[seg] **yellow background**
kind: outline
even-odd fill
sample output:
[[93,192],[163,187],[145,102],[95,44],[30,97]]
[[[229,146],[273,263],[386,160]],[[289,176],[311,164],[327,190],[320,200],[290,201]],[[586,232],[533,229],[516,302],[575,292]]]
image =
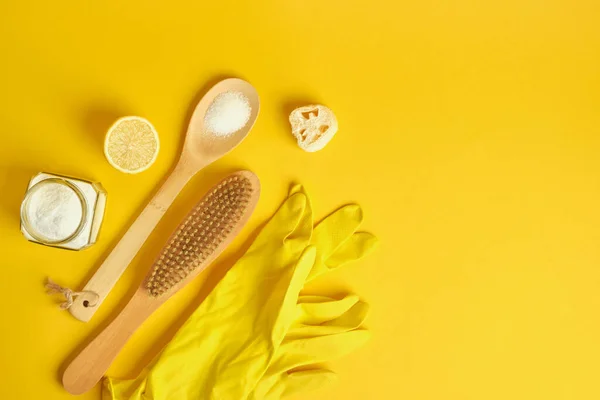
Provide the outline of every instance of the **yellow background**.
[[[120,308],[172,228],[205,188],[233,169],[248,168],[259,174],[264,190],[259,207],[244,233],[218,263],[150,320],[129,343],[109,371],[112,376],[129,377],[149,361],[236,258],[256,227],[275,211],[293,180],[306,185],[320,217],[345,202],[357,201],[365,208],[365,227],[382,238],[378,253],[335,274],[318,285],[333,294],[352,289],[373,306],[369,324],[374,339],[365,347],[333,365],[340,377],[339,383],[302,399],[474,399],[600,399],[600,317],[600,75],[600,2],[592,0],[319,1],[315,0],[195,1],[45,1],[3,0],[0,5],[0,293],[0,398],[5,399],[68,399],[57,378],[65,360]],[[252,133],[238,149],[194,178],[93,320],[85,325],[57,308],[57,299],[44,295],[44,277],[78,288],[86,281],[174,163],[194,98],[215,80],[230,75],[250,80],[260,94],[263,109]],[[99,180],[110,193],[107,214],[98,244],[83,252],[68,252],[28,243],[19,232],[19,206],[29,178],[40,170]],[[161,136],[161,151],[155,166],[136,177],[117,172],[104,160],[101,147],[104,131],[117,117],[131,114],[150,118]],[[293,106],[313,102],[325,103],[338,113],[340,132],[323,151],[313,154],[301,152],[291,137],[286,115]],[[79,398],[99,399],[99,388]]]

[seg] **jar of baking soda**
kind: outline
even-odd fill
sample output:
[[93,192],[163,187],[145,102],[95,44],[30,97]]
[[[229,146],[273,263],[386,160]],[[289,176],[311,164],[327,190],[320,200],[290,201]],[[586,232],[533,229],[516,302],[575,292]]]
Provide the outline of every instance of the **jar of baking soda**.
[[32,178],[21,206],[21,231],[28,240],[45,245],[73,250],[80,250],[90,246],[95,243],[102,223],[106,202],[106,192],[100,183],[47,173],[39,173]]

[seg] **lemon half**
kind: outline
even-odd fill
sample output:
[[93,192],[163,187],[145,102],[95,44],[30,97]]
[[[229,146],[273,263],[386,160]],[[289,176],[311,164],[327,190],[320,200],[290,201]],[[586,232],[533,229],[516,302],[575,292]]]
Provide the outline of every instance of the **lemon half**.
[[156,160],[159,150],[159,140],[157,132],[150,122],[143,118],[135,116],[131,116],[121,118],[114,123],[108,131],[105,138],[104,149],[105,156],[110,164],[117,169],[123,172],[131,174],[135,174],[143,171],[150,167]]

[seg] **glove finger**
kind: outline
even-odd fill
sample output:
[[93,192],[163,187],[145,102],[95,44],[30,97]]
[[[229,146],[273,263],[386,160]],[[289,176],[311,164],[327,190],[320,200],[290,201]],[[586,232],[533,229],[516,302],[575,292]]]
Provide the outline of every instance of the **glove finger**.
[[320,297],[318,302],[315,297],[299,296],[297,308],[298,307],[301,314],[297,320],[298,324],[315,325],[338,318],[352,308],[359,301],[359,297],[353,294],[349,294],[341,299],[335,299],[327,297]]
[[351,352],[365,344],[371,336],[369,331],[362,329],[357,329],[350,331],[337,334],[297,339],[285,340],[277,351],[277,357],[272,366],[278,370],[290,370],[304,365],[324,362],[339,358]]
[[297,245],[303,247],[307,245],[311,237],[313,229],[313,219],[311,202],[305,190],[302,185],[294,185],[290,191],[290,196],[296,196],[301,195],[305,197],[304,205],[301,216],[296,222],[295,228],[284,237],[284,244],[291,246]]
[[312,222],[312,213],[309,200],[301,186],[293,187],[289,196],[284,202],[262,230],[253,244],[251,250],[257,247],[261,247],[268,243],[275,241],[287,242],[285,240],[295,240],[302,244],[306,244],[310,239],[313,228],[309,226]]
[[319,250],[320,256],[326,259],[345,241],[356,231],[362,222],[363,218],[363,213],[361,207],[356,204],[350,204],[342,207],[325,218],[315,226],[313,234],[312,243],[318,246]]
[[360,327],[364,322],[368,313],[369,306],[365,303],[357,303],[350,311],[339,318],[320,325],[293,325],[288,332],[285,339],[298,339],[332,335],[351,331]]
[[348,263],[359,259],[369,254],[377,247],[379,240],[373,234],[366,232],[356,232],[336,248],[337,249],[326,258],[319,256],[308,278],[308,281],[315,279],[323,274]]
[[303,370],[288,373],[286,377],[281,381],[285,388],[281,397],[287,397],[296,394],[315,390],[331,384],[337,381],[337,375],[332,371],[324,369],[317,368],[313,369]]
[[318,303],[323,303],[336,300],[334,298],[327,296],[318,295],[314,295],[310,294],[312,295],[303,295],[299,296],[298,302],[299,304]]
[[317,324],[306,324],[296,323],[291,327],[286,336],[286,340],[301,338],[306,338],[330,335],[351,331],[359,328],[364,322],[367,316],[369,308],[368,304],[363,302],[358,302],[349,309],[338,317],[331,320],[325,320]]
[[326,264],[331,268],[336,268],[349,262],[357,260],[371,253],[377,246],[379,242],[378,238],[369,232],[357,232],[350,237],[349,239],[339,246],[333,254],[326,260]]

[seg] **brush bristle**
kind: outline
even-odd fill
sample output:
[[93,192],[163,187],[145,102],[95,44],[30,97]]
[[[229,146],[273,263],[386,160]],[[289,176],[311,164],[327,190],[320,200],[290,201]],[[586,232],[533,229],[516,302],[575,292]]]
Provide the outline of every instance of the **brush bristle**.
[[212,254],[234,228],[246,212],[253,189],[252,182],[245,176],[237,174],[225,179],[211,190],[194,208],[174,233],[156,261],[146,282],[146,288],[151,296],[156,297],[163,294],[188,276]]

